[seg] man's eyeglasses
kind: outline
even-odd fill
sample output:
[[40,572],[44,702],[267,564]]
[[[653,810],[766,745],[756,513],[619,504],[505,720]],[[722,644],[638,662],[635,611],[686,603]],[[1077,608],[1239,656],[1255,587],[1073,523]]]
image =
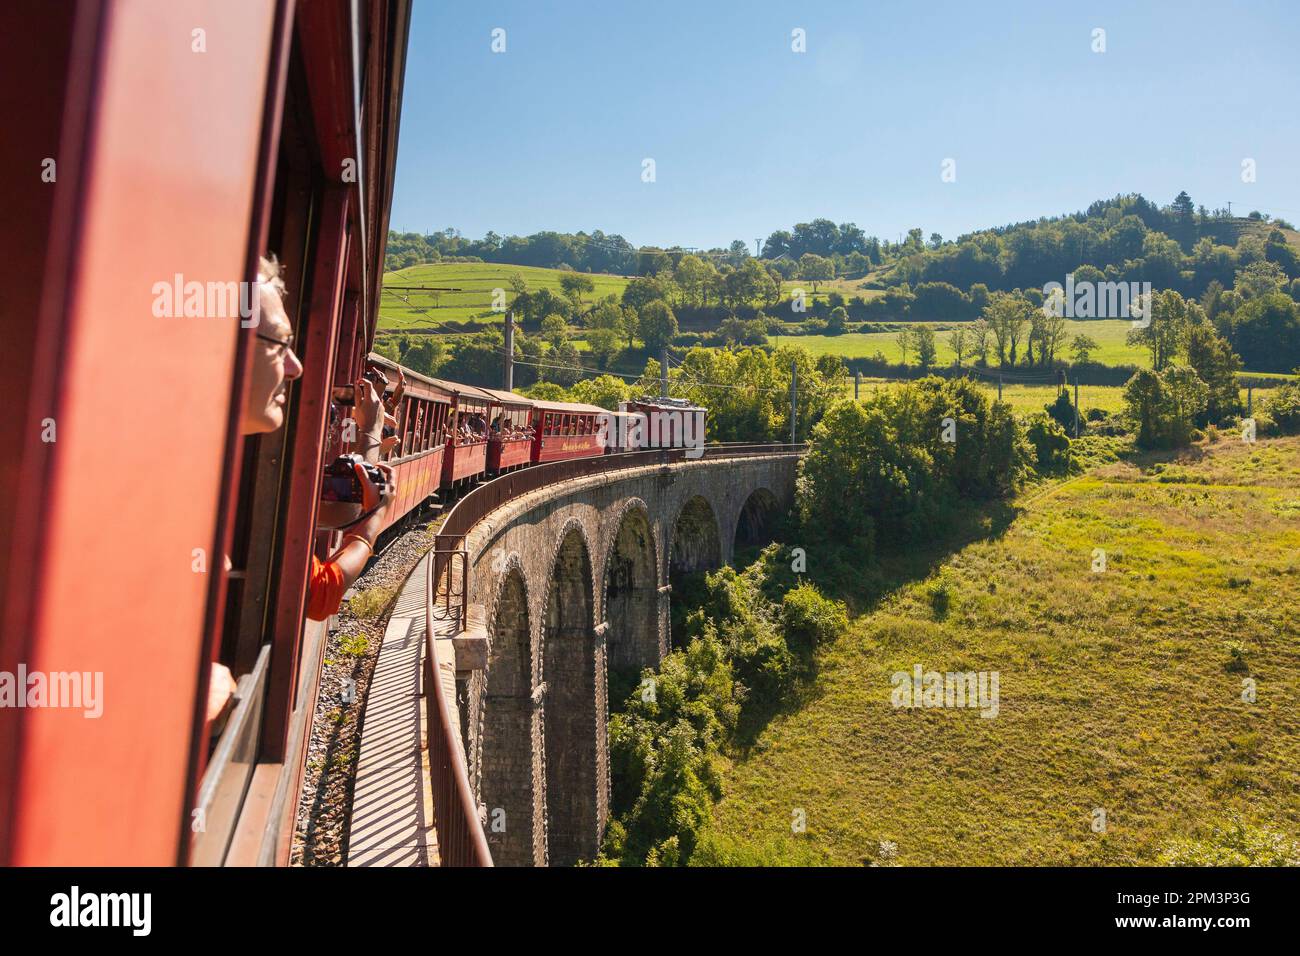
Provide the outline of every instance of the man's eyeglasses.
[[279,347],[276,352],[277,357],[292,349],[295,342],[295,336],[291,334],[287,339],[278,339],[271,336],[260,333],[255,333],[257,338],[275,345]]

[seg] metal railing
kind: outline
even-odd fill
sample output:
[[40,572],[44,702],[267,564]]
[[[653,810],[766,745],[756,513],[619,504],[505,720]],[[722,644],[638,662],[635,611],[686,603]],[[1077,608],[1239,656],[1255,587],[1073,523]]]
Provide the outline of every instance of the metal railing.
[[734,444],[705,445],[703,456],[691,459],[683,448],[658,449],[547,463],[512,472],[477,486],[456,503],[442,523],[429,564],[426,600],[425,696],[431,784],[441,866],[493,866],[476,801],[470,786],[464,752],[451,717],[456,701],[449,700],[437,667],[435,625],[453,621],[456,632],[463,631],[468,624],[469,558],[464,542],[468,532],[485,516],[515,498],[561,481],[614,471],[695,460],[762,456],[797,456],[807,448],[802,444]]
[[[430,559],[426,595],[426,619],[424,681],[426,724],[434,822],[437,837],[440,866],[493,866],[492,860],[475,799],[470,786],[463,748],[451,716],[456,705],[444,686],[437,656],[435,623],[446,620],[440,602],[440,590],[444,595],[447,609],[451,610],[455,588],[455,564],[461,563],[461,592],[465,588],[468,577],[467,555],[463,551],[443,556],[441,563],[437,554]],[[464,601],[455,598],[461,605],[458,629],[465,628]],[[448,583],[444,591],[441,583],[443,567]]]

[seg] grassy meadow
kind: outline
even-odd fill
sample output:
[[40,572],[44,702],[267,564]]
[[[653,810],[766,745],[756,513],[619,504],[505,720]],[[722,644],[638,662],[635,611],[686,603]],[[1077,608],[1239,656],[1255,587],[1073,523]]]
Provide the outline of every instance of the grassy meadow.
[[[909,865],[1081,865],[1154,863],[1174,841],[1200,838],[1234,818],[1298,839],[1300,820],[1300,437],[1248,443],[1226,439],[1173,454],[1136,455],[1102,439],[1088,473],[1026,493],[1010,514],[989,512],[948,542],[927,542],[885,561],[885,595],[861,608],[848,633],[817,654],[817,678],[790,710],[770,723],[750,752],[722,766],[725,794],[704,837],[725,860],[855,865],[883,861]],[[998,671],[1000,712],[990,719],[971,709],[894,709],[890,676],[919,664],[927,671]],[[806,834],[791,834],[795,811],[806,813]],[[1255,681],[1256,702],[1243,701],[1244,679]],[[1105,551],[1105,571],[1094,571],[1096,548]],[[1105,832],[1092,829],[1098,809],[1105,811]]]
[[[384,274],[385,286],[420,285],[456,288],[457,292],[401,292],[410,299],[410,305],[389,293],[383,294],[380,304],[379,329],[385,331],[432,328],[435,323],[469,323],[499,325],[504,321],[501,313],[492,311],[493,289],[505,289],[507,303],[514,297],[508,281],[515,273],[523,277],[530,291],[546,288],[562,296],[560,284],[561,270],[489,263],[448,263],[419,265]],[[621,294],[627,283],[627,277],[590,273],[596,289],[585,298],[598,299],[609,294]]]
[[[898,332],[874,332],[870,333],[846,333],[838,336],[806,335],[768,337],[771,345],[799,345],[815,355],[834,354],[847,358],[868,358],[881,351],[890,362],[897,363],[904,359],[897,340]],[[1126,344],[1126,335],[1131,326],[1129,320],[1067,320],[1067,330],[1064,340],[1064,351],[1058,357],[1071,358],[1067,347],[1076,335],[1086,334],[1098,343],[1099,348],[1091,354],[1091,359],[1106,365],[1149,365],[1149,353],[1142,346]],[[967,323],[935,323],[936,331],[937,361],[941,366],[951,364],[956,357],[948,343],[948,330]],[[908,360],[915,363],[915,351],[909,353]],[[1018,375],[1026,370],[1017,369]]]
[[[1042,411],[1044,406],[1054,401],[1057,394],[1057,386],[1053,385],[1004,384],[1002,398],[1018,415]],[[1119,412],[1123,406],[1123,386],[1081,385],[1079,389],[1079,405],[1083,414],[1094,408],[1110,413]],[[899,380],[863,377],[858,397],[865,401],[881,388],[892,388],[900,384]],[[997,385],[995,381],[977,379],[977,384],[987,392],[991,401],[997,399]],[[845,397],[852,397],[854,387],[851,379],[845,390]],[[1261,391],[1256,390],[1257,398]]]

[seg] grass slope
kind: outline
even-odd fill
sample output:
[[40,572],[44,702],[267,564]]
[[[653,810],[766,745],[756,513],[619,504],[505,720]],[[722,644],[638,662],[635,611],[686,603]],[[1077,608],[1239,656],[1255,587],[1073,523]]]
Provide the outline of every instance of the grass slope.
[[[1010,525],[988,523],[984,537],[952,551],[922,542],[896,561],[911,569],[912,581],[891,591],[818,658],[819,673],[801,706],[770,724],[750,753],[724,769],[725,793],[708,836],[732,858],[856,864],[878,858],[880,841],[895,842],[900,864],[1150,864],[1172,840],[1205,834],[1233,814],[1296,839],[1300,818],[1300,437],[1249,444],[1227,440],[1171,457],[1114,461],[1025,500]],[[976,710],[892,708],[890,675],[918,663],[927,670],[1000,672],[1000,714],[985,720]],[[951,608],[940,620],[917,569],[938,566],[951,591]],[[807,833],[794,837],[790,824],[796,808],[807,814]],[[1257,681],[1257,703],[1241,700],[1245,677]],[[1090,828],[1095,807],[1108,814],[1104,835]],[[1106,550],[1107,571],[1091,571],[1095,548]]]
[[[1126,320],[1067,320],[1067,330],[1058,358],[1070,359],[1069,345],[1077,334],[1087,335],[1098,343],[1099,349],[1092,353],[1091,359],[1108,365],[1149,365],[1149,352],[1141,346],[1126,344],[1125,337],[1132,324]],[[867,358],[879,351],[891,362],[902,362],[903,354],[897,343],[898,332],[878,332],[874,333],[848,333],[837,336],[803,335],[769,337],[772,345],[798,344],[814,355],[835,354],[847,358]],[[940,365],[950,365],[955,356],[948,343],[948,329],[972,323],[945,323],[942,331],[936,331],[937,360]],[[916,362],[915,350],[909,352],[909,361]],[[1023,340],[1019,349],[1023,352]]]
[[[434,323],[471,323],[500,325],[504,319],[500,313],[492,311],[493,289],[505,289],[507,303],[514,297],[508,281],[516,273],[524,278],[530,291],[547,288],[562,296],[560,284],[561,270],[489,263],[449,263],[420,265],[385,274],[384,285],[420,285],[459,288],[459,292],[401,292],[410,298],[410,306],[386,292],[381,298],[378,328],[382,331],[434,329]],[[625,277],[601,274],[590,274],[596,290],[583,296],[587,302],[610,294],[620,295],[629,280]]]

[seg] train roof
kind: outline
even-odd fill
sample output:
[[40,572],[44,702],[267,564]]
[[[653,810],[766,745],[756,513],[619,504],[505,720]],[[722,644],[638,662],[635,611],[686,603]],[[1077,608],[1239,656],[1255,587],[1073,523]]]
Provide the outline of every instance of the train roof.
[[511,391],[487,388],[480,389],[489,395],[499,404],[527,408],[533,407],[537,404],[535,400]]
[[628,401],[622,404],[630,406],[634,405],[679,410],[693,410],[706,411],[703,407],[695,404],[689,400],[655,396],[643,396]]
[[608,410],[598,406],[582,403],[534,400],[534,407],[547,411],[566,413],[609,414]]
[[371,351],[366,358],[368,362],[390,369],[396,369],[401,368],[407,379],[417,382],[427,387],[433,388],[446,392],[448,398],[465,387],[423,375],[397,363],[378,353]]

